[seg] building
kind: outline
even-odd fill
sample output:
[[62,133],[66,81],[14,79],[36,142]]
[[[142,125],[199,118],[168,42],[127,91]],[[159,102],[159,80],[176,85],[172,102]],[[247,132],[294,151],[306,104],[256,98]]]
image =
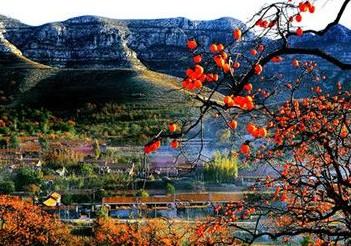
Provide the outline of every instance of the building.
[[240,185],[247,186],[255,185],[265,180],[267,176],[271,177],[275,177],[279,176],[278,172],[272,167],[270,165],[261,163],[255,166],[244,168],[246,169],[239,169],[237,180],[240,184]]

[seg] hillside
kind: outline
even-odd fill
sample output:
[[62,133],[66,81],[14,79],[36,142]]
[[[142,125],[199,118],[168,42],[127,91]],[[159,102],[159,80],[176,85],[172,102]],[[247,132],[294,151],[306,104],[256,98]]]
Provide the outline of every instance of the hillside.
[[[85,66],[70,68],[59,66],[48,66],[32,60],[16,46],[0,34],[0,103],[12,106],[11,111],[15,118],[7,113],[7,109],[1,109],[1,114],[13,120],[17,118],[24,122],[19,129],[31,129],[35,128],[28,117],[30,108],[47,109],[54,113],[53,117],[60,117],[59,122],[66,119],[74,119],[77,121],[76,132],[91,135],[99,138],[103,137],[115,143],[132,144],[143,144],[148,140],[148,136],[156,134],[162,126],[166,127],[169,121],[186,117],[191,112],[190,108],[191,104],[187,95],[180,91],[179,79],[168,75],[148,70],[140,61],[133,50],[129,49],[126,45],[121,45],[124,62],[122,66],[117,59],[118,66],[112,67],[107,65],[101,66]],[[14,20],[5,18],[6,21],[1,23],[24,33],[28,26],[19,24]],[[19,106],[19,110],[14,112],[15,106]],[[0,23],[4,18],[0,19]]]
[[20,50],[2,36],[0,32],[0,104],[7,104],[12,103],[15,99],[16,95],[23,93],[28,90],[34,86],[40,81],[46,78],[52,74],[52,69],[48,66],[35,62],[25,57]]
[[179,81],[172,77],[165,75],[152,72],[147,73],[142,70],[123,69],[52,69],[52,75],[40,81],[36,86],[24,93],[19,95],[18,103],[39,107],[44,106],[50,109],[65,109],[69,108],[74,109],[89,103],[100,104],[111,102],[116,103],[154,103],[181,102],[184,100],[183,95],[179,90]]

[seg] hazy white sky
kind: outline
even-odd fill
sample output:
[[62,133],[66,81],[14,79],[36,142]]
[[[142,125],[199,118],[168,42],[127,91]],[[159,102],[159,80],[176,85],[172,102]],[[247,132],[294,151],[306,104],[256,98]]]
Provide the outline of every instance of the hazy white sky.
[[[95,15],[119,19],[130,19],[180,17],[180,16],[198,20],[207,19],[214,19],[225,16],[230,16],[245,21],[265,3],[275,2],[278,0],[0,0],[0,14],[12,17],[18,19],[27,24],[38,25],[55,21],[61,21],[73,17],[83,15]],[[337,11],[344,0],[316,0],[316,14],[309,16],[307,14],[302,25],[312,28],[322,28],[329,22],[335,18]],[[341,23],[351,29],[351,4],[345,13]]]

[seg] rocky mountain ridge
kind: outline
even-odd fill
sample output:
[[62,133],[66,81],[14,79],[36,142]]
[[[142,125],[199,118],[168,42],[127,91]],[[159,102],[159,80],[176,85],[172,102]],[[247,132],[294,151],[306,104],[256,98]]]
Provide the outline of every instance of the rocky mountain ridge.
[[136,58],[153,70],[164,72],[175,75],[179,75],[185,66],[190,62],[187,50],[185,46],[186,40],[191,37],[196,37],[207,46],[214,41],[228,42],[232,39],[231,32],[235,27],[244,25],[240,21],[230,18],[223,18],[211,21],[192,21],[185,18],[158,19],[152,20],[117,20],[93,16],[83,16],[70,19],[66,21],[46,24],[34,27],[25,25],[12,19],[0,18],[0,22],[3,26],[3,35],[9,43],[13,44],[26,57],[34,61],[54,67],[77,68],[87,67],[96,68],[109,68],[113,67],[125,68],[130,67],[131,59]]
[[[229,43],[232,39],[232,29],[245,25],[238,20],[229,17],[208,21],[194,21],[184,18],[177,18],[142,20],[119,20],[93,16],[83,16],[74,18],[61,22],[50,23],[39,26],[29,26],[10,18],[0,16],[0,52],[14,52],[37,62],[54,67],[73,68],[127,68],[136,63],[143,64],[153,70],[179,76],[183,76],[183,71],[191,62],[188,52],[185,46],[186,40],[195,36],[200,42],[206,46],[213,42]],[[331,29],[322,37],[308,34],[300,38],[292,38],[293,45],[302,45],[312,47],[322,47],[329,52],[334,52],[343,59],[351,60],[351,48],[349,44],[351,40],[351,31],[345,27],[338,25]],[[340,45],[335,46],[336,40]]]

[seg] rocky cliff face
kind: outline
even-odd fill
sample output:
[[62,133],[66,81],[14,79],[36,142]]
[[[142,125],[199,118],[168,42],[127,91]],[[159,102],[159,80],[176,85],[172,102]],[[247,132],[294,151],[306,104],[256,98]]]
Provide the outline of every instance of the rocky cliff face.
[[[75,68],[128,68],[132,66],[146,66],[153,70],[183,77],[185,68],[191,64],[191,58],[185,46],[186,40],[193,37],[206,46],[213,42],[220,42],[227,43],[232,41],[232,30],[236,27],[245,25],[239,21],[231,18],[225,18],[209,21],[194,21],[184,18],[178,18],[147,20],[117,20],[93,16],[84,16],[70,19],[63,22],[51,23],[35,27],[25,25],[15,20],[0,16],[0,53],[14,53],[28,58],[34,61],[54,67]],[[351,31],[339,24],[331,29],[322,37],[307,34],[300,38],[292,38],[291,43],[296,46],[319,47],[345,61],[351,61]],[[287,62],[286,66],[282,65],[279,69],[283,72],[291,66]],[[321,61],[321,65],[328,68],[329,64]],[[271,47],[275,42],[267,40]]]
[[116,20],[92,16],[82,16],[62,22],[52,23],[36,27],[27,26],[15,21],[0,17],[0,21],[6,30],[3,36],[28,58],[41,63],[52,66],[73,68],[82,67],[129,67],[138,60],[150,68],[154,70],[182,76],[184,68],[191,60],[185,47],[186,40],[195,36],[202,44],[209,45],[212,41],[228,42],[232,39],[231,32],[234,27],[244,24],[232,18],[223,18],[211,21],[193,21],[183,18],[162,19],[154,20]]

